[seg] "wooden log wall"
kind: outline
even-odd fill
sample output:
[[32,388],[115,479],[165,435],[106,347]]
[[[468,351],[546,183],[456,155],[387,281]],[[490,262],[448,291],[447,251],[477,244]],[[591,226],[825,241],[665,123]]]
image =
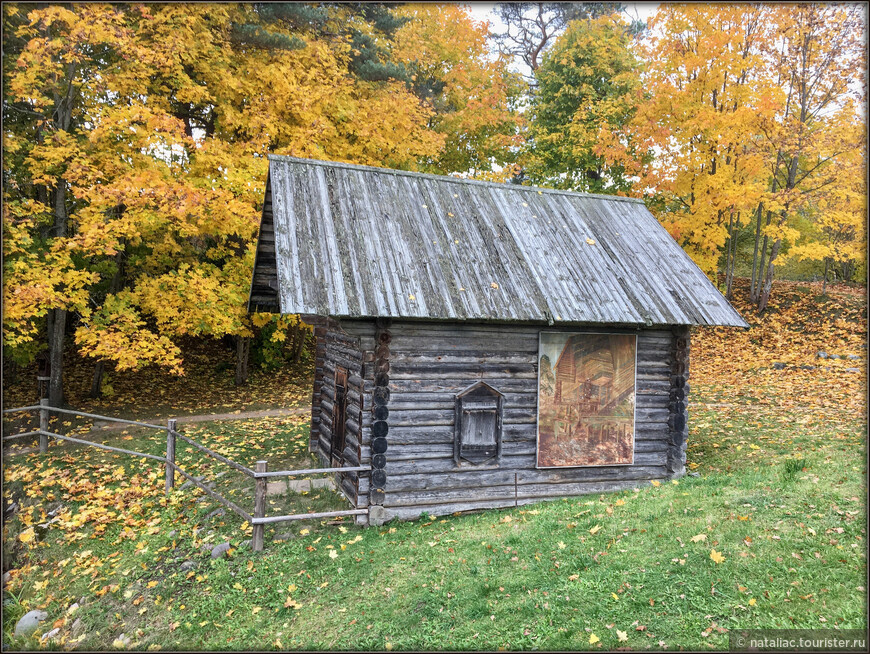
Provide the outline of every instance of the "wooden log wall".
[[[537,358],[540,327],[393,321],[390,327],[387,375],[378,376],[376,354],[373,374],[364,377],[363,395],[374,398],[372,410],[381,402],[383,417],[377,418],[371,410],[363,411],[363,433],[360,460],[365,462],[377,455],[371,436],[375,423],[387,420],[389,448],[384,459],[383,507],[392,517],[414,518],[424,511],[434,515],[474,509],[510,506],[567,496],[630,487],[643,480],[662,479],[681,473],[685,449],[685,380],[688,351],[687,332],[664,329],[622,332],[638,334],[635,448],[634,465],[624,466],[536,470],[537,396]],[[453,456],[455,394],[481,379],[504,394],[503,429],[502,457],[477,466],[463,460],[457,465]],[[368,479],[359,478],[359,496],[370,491]],[[600,328],[572,328],[565,331],[605,332]]]
[[[353,467],[360,465],[363,413],[366,403],[363,393],[363,354],[359,337],[346,333],[334,320],[304,316],[305,320],[313,325],[316,338],[316,359],[314,388],[312,400],[312,418],[310,442],[310,450],[315,453],[326,468],[332,465],[330,458],[332,436],[335,420],[335,376],[336,366],[347,370],[346,408],[345,417],[345,446],[343,452],[344,466]],[[341,473],[339,477],[340,489],[356,508],[367,505],[364,501],[361,505],[358,493],[360,477],[357,473]]]

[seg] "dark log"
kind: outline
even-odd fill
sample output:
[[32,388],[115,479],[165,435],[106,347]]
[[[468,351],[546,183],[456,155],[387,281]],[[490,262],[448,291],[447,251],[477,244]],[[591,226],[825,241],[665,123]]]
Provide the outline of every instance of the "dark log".
[[[392,394],[390,400],[390,408],[394,413],[402,411],[437,410],[448,410],[454,407],[456,396],[452,394],[407,393],[405,394]],[[504,403],[505,408],[523,408],[534,409],[537,405],[537,393],[513,393],[506,395]]]
[[[429,459],[445,459],[453,457],[453,445],[445,444],[407,445],[391,447],[388,457],[388,469],[393,462]],[[635,451],[634,464],[639,465],[664,465],[667,447],[650,447],[642,446],[643,450],[651,449],[652,451]],[[535,455],[537,451],[536,441],[519,441],[517,442],[504,442],[502,448],[503,454],[502,458],[519,455]],[[373,442],[373,450],[376,443],[380,440],[376,438]],[[367,448],[363,447],[363,452]]]
[[386,488],[387,477],[383,469],[374,469],[371,474],[371,484],[376,488]]
[[[394,393],[437,393],[454,395],[466,389],[470,384],[464,380],[429,379],[422,376],[420,379],[407,379],[401,380],[391,379],[389,386]],[[489,385],[503,393],[524,392],[537,393],[537,377],[518,379],[514,378],[493,378],[487,377],[486,381]],[[665,384],[669,389],[669,385],[666,379]]]
[[[426,426],[394,426],[390,426],[389,439],[393,452],[398,452],[400,447],[404,445],[419,445],[452,443],[454,439],[454,427],[450,425]],[[503,431],[503,442],[537,441],[537,425],[534,423],[506,424]],[[639,425],[635,431],[635,442],[666,443],[669,439],[669,430],[666,424],[656,425]],[[657,447],[654,445],[645,445],[640,447]]]
[[[440,410],[426,409],[417,410],[411,409],[399,411],[391,409],[390,420],[390,426],[427,426],[454,425],[455,411],[451,409]],[[503,424],[509,424],[535,422],[537,418],[537,411],[535,407],[527,408],[505,409],[503,413]]]
[[[401,492],[391,491],[389,496],[383,501],[386,507],[447,505],[463,502],[478,504],[494,500],[533,499],[538,501],[552,498],[604,492],[637,486],[639,480],[620,480],[609,482],[583,482],[559,484],[530,484],[523,486],[506,485],[500,486],[485,486],[467,489],[433,490]],[[668,476],[663,466],[658,476],[662,478]]]
[[502,365],[509,364],[525,364],[534,365],[537,356],[530,353],[517,353],[500,349],[470,350],[447,353],[437,351],[429,353],[416,351],[408,352],[394,352],[390,358],[395,367],[404,369],[423,365],[436,366],[440,364],[448,364],[468,366],[474,366],[485,363]]
[[387,387],[375,387],[373,394],[373,401],[375,406],[387,405],[390,399],[390,389]]
[[350,475],[342,475],[340,478],[339,489],[352,505],[357,506],[357,488],[355,479],[352,479]]
[[373,373],[375,376],[389,373],[391,369],[391,364],[389,360],[385,359],[376,359],[373,368]]
[[466,469],[473,469],[477,471],[492,470],[507,470],[534,469],[536,464],[536,456],[532,454],[519,456],[503,455],[497,462],[491,461],[477,465],[461,460],[458,465],[452,458],[416,459],[396,461],[391,457],[387,460],[386,471],[389,477],[400,474],[429,475],[436,473],[450,473]]
[[411,365],[396,365],[392,371],[391,377],[396,380],[401,379],[426,378],[431,379],[443,378],[443,376],[455,378],[481,379],[490,376],[514,376],[521,375],[534,378],[537,376],[536,366],[535,362],[511,363],[502,364],[496,363],[432,362],[421,362]]
[[350,443],[352,438],[355,444],[357,441],[355,436],[359,434],[361,430],[361,426],[354,420],[349,418],[345,423],[346,429],[346,438],[348,443]]
[[427,475],[409,474],[401,475],[393,474],[388,468],[391,493],[426,490],[479,488],[489,486],[512,485],[515,479],[518,487],[534,484],[540,487],[548,485],[553,487],[568,483],[606,482],[615,481],[639,481],[662,475],[662,466],[632,466],[628,467],[599,467],[529,470],[487,470],[483,471],[467,470]]

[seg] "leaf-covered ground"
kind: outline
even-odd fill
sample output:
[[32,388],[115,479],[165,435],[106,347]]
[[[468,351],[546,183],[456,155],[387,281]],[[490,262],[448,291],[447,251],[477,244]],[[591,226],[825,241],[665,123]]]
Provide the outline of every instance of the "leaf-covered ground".
[[[689,466],[700,476],[631,490],[505,510],[364,528],[315,522],[278,525],[267,530],[265,553],[255,555],[243,545],[251,532],[232,514],[205,519],[218,506],[195,490],[178,490],[165,499],[160,465],[93,450],[58,448],[47,457],[20,454],[6,461],[4,493],[23,507],[4,527],[4,553],[12,577],[4,597],[4,641],[15,648],[268,649],[312,648],[345,649],[726,649],[730,631],[743,628],[867,628],[866,585],[866,315],[864,295],[836,294],[823,303],[800,287],[780,285],[777,306],[761,319],[744,309],[753,330],[699,330],[693,337]],[[186,433],[246,464],[265,457],[273,468],[306,463],[306,426],[302,419],[282,418],[187,427]],[[339,508],[342,499],[326,490],[271,498],[270,512]],[[12,637],[16,619],[32,608],[43,608],[50,617],[31,639]],[[226,473],[217,486],[249,510],[252,492],[245,480]],[[210,479],[225,469],[179,446],[181,465]],[[161,452],[161,437],[129,431],[111,442]],[[201,545],[231,542],[230,556],[213,560]],[[58,628],[54,643],[40,644],[39,635]],[[818,351],[860,359],[819,359]]]
[[[94,367],[93,360],[79,356],[71,348],[65,353],[64,384],[66,405],[85,412],[138,419],[268,408],[283,408],[307,405],[311,391],[308,379],[313,372],[313,361],[308,355],[297,365],[287,365],[277,370],[264,370],[252,362],[248,382],[240,388],[234,385],[235,352],[211,339],[187,339],[182,343],[185,375],[180,377],[154,365],[138,371],[107,371],[103,397],[94,400],[90,396]],[[4,378],[4,401],[6,407],[25,406],[38,403],[37,371],[36,364],[15,370],[13,383]]]

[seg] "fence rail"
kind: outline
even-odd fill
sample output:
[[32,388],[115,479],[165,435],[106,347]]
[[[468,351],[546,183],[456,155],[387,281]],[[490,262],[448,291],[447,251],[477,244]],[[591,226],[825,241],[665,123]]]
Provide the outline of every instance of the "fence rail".
[[251,477],[257,475],[254,471],[215,452],[209,448],[198,443],[179,432],[176,432],[176,435],[186,442],[204,453],[229,466]]
[[[117,453],[146,458],[164,463],[166,471],[165,491],[168,495],[175,486],[175,473],[179,474],[216,501],[230,509],[252,525],[252,550],[263,551],[264,525],[289,521],[363,515],[369,514],[369,508],[362,508],[339,511],[275,516],[266,516],[267,479],[329,473],[371,472],[370,466],[268,471],[268,461],[256,461],[256,469],[253,470],[218,453],[177,431],[177,419],[169,419],[164,426],[48,406],[48,399],[41,399],[40,404],[3,410],[3,414],[38,410],[40,426],[38,430],[3,436],[2,441],[17,439],[38,435],[40,453],[47,453],[49,438],[75,443]],[[162,456],[105,445],[48,431],[49,413],[60,413],[155,429],[166,432],[166,455]],[[254,480],[254,511],[252,515],[181,468],[175,461],[176,438],[180,438],[208,456],[239,471]]]

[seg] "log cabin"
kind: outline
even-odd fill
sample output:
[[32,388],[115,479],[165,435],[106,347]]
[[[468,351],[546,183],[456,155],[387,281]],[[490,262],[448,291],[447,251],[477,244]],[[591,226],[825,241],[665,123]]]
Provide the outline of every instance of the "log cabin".
[[684,475],[691,326],[749,326],[639,200],[271,155],[248,310],[298,314],[314,328],[316,347],[309,447],[327,467],[371,466],[371,473],[336,473],[340,488],[355,508],[369,508],[368,523],[510,506],[625,488]]

